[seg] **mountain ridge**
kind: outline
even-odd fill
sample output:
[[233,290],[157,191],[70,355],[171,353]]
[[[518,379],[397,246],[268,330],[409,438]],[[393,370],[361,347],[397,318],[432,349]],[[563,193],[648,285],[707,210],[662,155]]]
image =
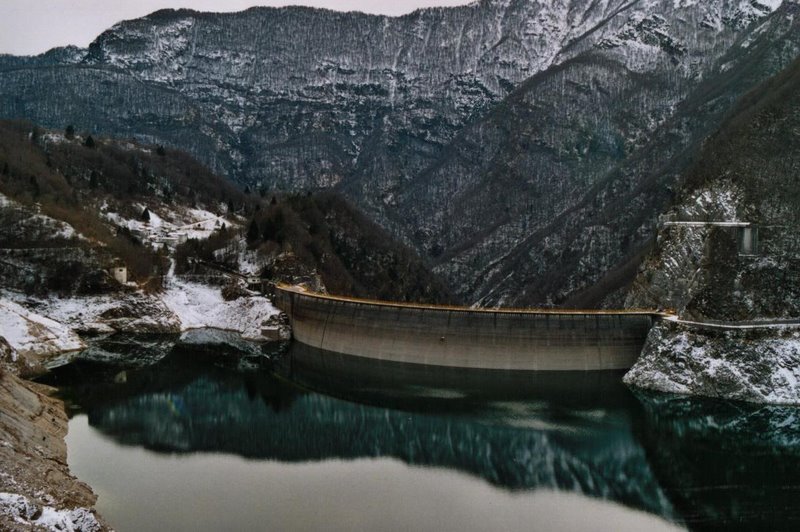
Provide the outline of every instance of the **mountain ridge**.
[[[429,260],[463,299],[488,305],[564,303],[643,247],[654,232],[650,225],[672,194],[664,192],[614,227],[607,215],[591,222],[584,213],[574,221],[569,213],[586,211],[591,188],[601,182],[616,182],[593,209],[609,210],[615,191],[656,187],[651,177],[615,179],[618,165],[631,166],[656,133],[688,136],[696,146],[700,119],[676,115],[676,108],[710,78],[725,77],[713,66],[745,37],[797,49],[788,29],[767,39],[760,27],[790,12],[797,2],[721,0],[700,3],[663,1],[539,2],[489,0],[460,7],[422,10],[396,18],[281,7],[220,15],[172,11],[118,24],[96,38],[83,60],[92,65],[7,69],[0,83],[0,116],[25,116],[51,125],[56,119],[122,136],[132,135],[144,141],[180,147],[200,156],[211,168],[242,183],[286,190],[338,189],[379,224]],[[524,255],[548,253],[548,262],[507,275]],[[698,98],[703,105],[727,105],[741,89],[733,88],[719,100]],[[765,64],[755,82],[777,71],[783,64]],[[41,90],[55,85],[73,97],[62,99]],[[711,131],[725,109],[717,109],[701,131]],[[651,154],[649,168],[672,164]],[[604,251],[612,241],[628,242],[618,250]],[[530,242],[530,234],[542,234],[538,242]]]

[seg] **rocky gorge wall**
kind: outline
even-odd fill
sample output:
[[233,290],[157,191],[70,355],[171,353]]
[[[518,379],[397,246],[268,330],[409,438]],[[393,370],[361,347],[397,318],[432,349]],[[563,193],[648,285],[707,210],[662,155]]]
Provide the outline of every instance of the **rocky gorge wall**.
[[624,377],[625,383],[636,387],[676,394],[687,394],[771,404],[800,404],[800,332],[798,327],[774,327],[766,329],[719,329],[678,324],[665,321],[654,325],[636,365]]
[[[643,263],[626,301],[628,305],[661,305],[674,308],[683,319],[728,325],[727,330],[693,324],[660,324],[651,333],[639,361],[626,377],[626,382],[645,388],[761,402],[800,404],[800,390],[797,385],[798,323],[800,314],[800,242],[797,229],[800,218],[800,201],[796,178],[800,165],[800,145],[797,134],[800,123],[800,60],[795,60],[791,66],[745,97],[720,130],[708,139],[703,152],[686,176],[687,189],[664,218],[656,249]],[[753,249],[742,250],[737,229],[713,224],[723,222],[749,223],[759,237]]]

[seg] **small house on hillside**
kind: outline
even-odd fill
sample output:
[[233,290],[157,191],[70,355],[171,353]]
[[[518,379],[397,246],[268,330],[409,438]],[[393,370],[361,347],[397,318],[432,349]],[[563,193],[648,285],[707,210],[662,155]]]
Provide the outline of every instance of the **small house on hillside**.
[[109,274],[118,282],[123,285],[127,284],[127,276],[128,274],[126,265],[120,260],[118,259],[113,262],[111,266],[108,270]]

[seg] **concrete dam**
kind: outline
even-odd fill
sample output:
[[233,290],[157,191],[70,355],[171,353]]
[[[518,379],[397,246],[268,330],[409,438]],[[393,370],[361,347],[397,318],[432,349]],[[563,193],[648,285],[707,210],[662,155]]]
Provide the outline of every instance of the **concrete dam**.
[[387,362],[485,370],[558,371],[620,370],[630,368],[638,357],[652,324],[666,315],[655,311],[599,310],[478,309],[460,307],[384,302],[314,293],[295,286],[277,285],[275,302],[290,318],[294,340],[320,350]]

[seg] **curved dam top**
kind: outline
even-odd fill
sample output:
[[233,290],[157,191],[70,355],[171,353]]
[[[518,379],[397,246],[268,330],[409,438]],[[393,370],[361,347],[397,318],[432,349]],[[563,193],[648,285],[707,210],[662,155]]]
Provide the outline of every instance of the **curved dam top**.
[[657,311],[631,310],[491,309],[376,301],[314,293],[297,286],[277,285],[275,302],[290,317],[294,340],[318,349],[380,361],[462,368],[497,370],[560,371],[610,370],[628,369],[636,361],[653,321],[668,315]]

